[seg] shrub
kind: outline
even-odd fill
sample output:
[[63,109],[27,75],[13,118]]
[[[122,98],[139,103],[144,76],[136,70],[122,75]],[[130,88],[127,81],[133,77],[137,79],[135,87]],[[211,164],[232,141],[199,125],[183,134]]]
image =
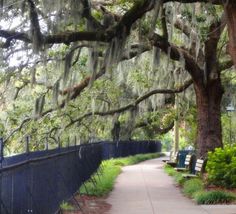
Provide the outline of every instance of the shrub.
[[203,191],[204,186],[202,180],[198,179],[199,178],[196,178],[188,180],[184,183],[183,188],[183,193],[188,196],[191,197],[197,192],[202,191]]
[[207,192],[197,192],[194,196],[194,201],[195,199],[198,204],[211,204],[224,203],[228,203],[234,201],[236,198],[236,196],[231,193],[220,191],[209,191]]
[[236,147],[225,147],[224,149],[220,148],[216,148],[214,152],[209,152],[208,155],[208,160],[207,164],[206,169],[208,173],[208,179],[209,183],[210,183],[228,188],[235,188],[236,186]]

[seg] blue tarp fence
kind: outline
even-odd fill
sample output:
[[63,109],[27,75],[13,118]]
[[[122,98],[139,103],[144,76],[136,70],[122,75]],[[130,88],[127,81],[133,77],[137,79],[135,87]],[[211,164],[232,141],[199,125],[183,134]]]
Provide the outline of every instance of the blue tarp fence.
[[114,157],[123,157],[143,153],[152,153],[161,151],[161,143],[153,141],[132,141],[130,142],[103,142],[84,144],[51,150],[33,152],[29,152],[22,154],[10,157],[3,157],[3,148],[0,141],[0,214],[24,214],[28,213],[47,214],[55,213],[63,200],[66,200],[75,194],[83,183],[95,173],[102,161]]

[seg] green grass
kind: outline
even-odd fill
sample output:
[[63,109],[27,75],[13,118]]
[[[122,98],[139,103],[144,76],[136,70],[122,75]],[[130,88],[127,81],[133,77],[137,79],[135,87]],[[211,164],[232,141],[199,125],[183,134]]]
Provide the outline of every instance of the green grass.
[[187,180],[184,182],[183,189],[183,193],[188,196],[190,197],[194,197],[192,196],[197,192],[203,191],[204,187],[204,185],[201,179],[195,178],[193,179]]
[[214,204],[225,203],[229,203],[235,200],[236,200],[236,196],[233,194],[228,192],[220,191],[217,190],[215,191],[197,192],[194,196],[194,200],[199,204]]
[[183,176],[182,177],[182,173],[178,172],[172,167],[171,166],[166,164],[164,167],[164,171],[170,176],[173,176],[175,181],[176,182],[180,185],[182,186],[183,185],[185,180]]
[[164,167],[164,171],[170,176],[174,176],[175,173],[176,175],[176,170],[172,167],[171,166],[166,164]]
[[208,191],[204,190],[204,186],[203,181],[199,178],[195,178],[188,180],[184,179],[182,175],[182,173],[178,172],[172,167],[166,164],[164,167],[164,170],[168,175],[173,176],[176,182],[183,186],[183,193],[187,196],[191,197],[192,198],[199,204],[216,204],[229,203],[236,200],[236,195],[233,194],[228,192],[216,190],[217,191]]
[[60,209],[65,210],[74,210],[74,207],[67,202],[63,201],[60,205]]
[[[91,181],[87,181],[80,189],[80,193],[82,194],[86,194],[96,196],[103,196],[108,194],[113,188],[115,181],[116,177],[120,174],[121,170],[121,167],[124,166],[136,164],[143,161],[163,156],[163,154],[159,153],[153,153],[149,154],[141,154],[133,156],[131,156],[123,158],[119,158],[107,160],[102,162],[102,167],[100,167],[102,173],[98,178],[98,174],[93,175],[93,180],[95,180],[96,185],[94,185]],[[87,188],[87,193],[86,191]]]

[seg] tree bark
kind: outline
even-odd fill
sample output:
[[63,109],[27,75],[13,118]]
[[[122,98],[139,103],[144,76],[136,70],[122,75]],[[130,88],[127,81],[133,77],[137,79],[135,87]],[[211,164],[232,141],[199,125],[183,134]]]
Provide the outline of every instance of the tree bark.
[[224,5],[224,8],[226,15],[228,29],[229,39],[229,54],[230,54],[235,66],[236,66],[236,2],[234,1],[230,1]]
[[223,88],[221,84],[220,78],[213,81],[205,87],[200,87],[195,85],[196,98],[197,104],[197,156],[205,158],[208,152],[213,150],[218,147],[223,147],[222,140],[221,114],[221,103],[223,92]]

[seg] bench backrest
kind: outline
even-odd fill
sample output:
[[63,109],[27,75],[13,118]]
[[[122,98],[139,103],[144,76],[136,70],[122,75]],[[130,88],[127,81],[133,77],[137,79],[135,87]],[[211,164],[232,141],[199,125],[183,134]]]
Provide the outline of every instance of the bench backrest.
[[200,159],[197,159],[195,167],[195,171],[198,173],[201,173],[203,170],[204,164],[204,160]]
[[191,159],[192,155],[188,154],[190,155],[186,155],[185,162],[184,163],[185,167],[188,167],[190,164]]

